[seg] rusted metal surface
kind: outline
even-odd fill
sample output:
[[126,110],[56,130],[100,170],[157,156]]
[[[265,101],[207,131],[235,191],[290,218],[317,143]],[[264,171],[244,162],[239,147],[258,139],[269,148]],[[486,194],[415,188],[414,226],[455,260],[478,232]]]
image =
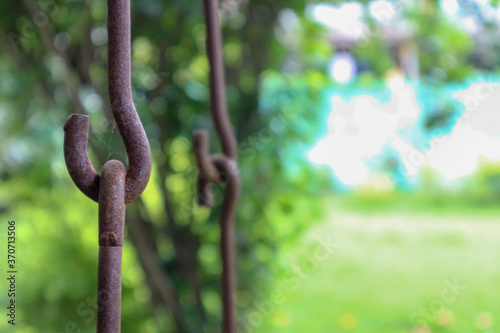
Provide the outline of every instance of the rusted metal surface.
[[73,114],[68,117],[64,126],[65,135],[64,140],[64,152],[66,164],[71,178],[80,191],[96,202],[98,201],[100,177],[95,170],[90,160],[87,149],[89,128],[89,118],[87,115]]
[[222,278],[223,328],[222,333],[237,333],[237,327],[235,301],[236,278],[235,269],[234,220],[240,187],[237,163],[237,143],[229,119],[225,94],[225,87],[224,68],[222,52],[222,39],[218,14],[218,0],[204,0],[204,4],[207,34],[207,50],[210,67],[211,113],[222,148],[223,154],[209,155],[209,136],[207,131],[201,130],[193,132],[193,146],[199,169],[199,173],[197,186],[199,204],[212,207],[213,199],[211,188],[211,183],[224,183],[225,187],[220,218],[221,238],[220,248],[223,266]]
[[97,333],[119,333],[121,316],[121,271],[125,216],[125,204],[135,200],[144,190],[149,180],[151,171],[151,155],[148,140],[132,100],[130,52],[130,0],[108,0],[108,86],[113,116],[126,148],[128,159],[128,169],[121,161],[110,160],[103,166],[101,176],[97,174],[90,161],[87,149],[89,128],[89,117],[84,115],[73,114],[66,121],[65,127],[64,153],[69,174],[78,188],[86,195],[99,204],[99,247],[98,270],[97,315]]
[[204,175],[202,171],[208,169],[205,164],[209,164],[217,170],[219,182],[223,182],[225,186],[220,219],[221,237],[220,244],[220,248],[223,266],[222,281],[222,298],[224,319],[223,328],[223,333],[237,333],[237,327],[235,305],[235,291],[236,287],[235,260],[234,229],[234,220],[240,187],[238,169],[236,161],[225,155],[219,154],[208,156],[208,151],[203,151],[209,147],[207,142],[209,137],[207,133],[202,136],[196,136],[199,131],[194,134],[194,150],[200,166],[200,174],[198,178],[198,199],[200,205],[212,206],[213,202],[212,193],[210,187],[212,183],[210,175]]
[[211,110],[214,122],[224,154],[237,161],[237,143],[229,120],[226,100],[225,73],[224,69],[222,39],[218,14],[218,0],[204,0],[204,4],[207,35],[207,53],[210,64],[210,76]]
[[229,333],[233,333],[237,332],[237,328],[235,302],[236,276],[235,271],[236,267],[235,259],[234,230],[234,221],[240,185],[238,171],[236,162],[232,159],[222,155],[216,155],[213,159],[214,164],[220,172],[221,176],[225,183],[225,187],[220,219],[221,235],[221,242],[220,246],[223,266],[222,286],[223,294],[222,293],[224,320],[223,332]]
[[98,267],[97,332],[102,333],[120,333],[121,306],[121,272],[125,217],[125,182],[126,170],[124,165],[120,161],[110,160],[103,166],[101,178],[101,184],[99,192],[99,250]]
[[131,82],[131,53],[130,0],[108,0],[108,87],[112,113],[126,148],[128,159],[128,166],[126,178],[126,185],[125,204],[135,200],[144,190],[149,180],[151,171],[151,154],[149,144],[141,122],[135,108],[132,97]]
[[[108,89],[113,116],[126,148],[128,159],[128,166],[126,178],[125,197],[125,203],[132,202],[143,192],[149,180],[151,171],[151,154],[149,144],[143,127],[133,103],[131,85],[130,42],[130,0],[108,0]],[[83,115],[72,115],[66,120],[65,131],[65,143],[64,147],[66,163],[71,177],[79,189],[92,200],[98,201],[99,185],[99,177],[92,166],[87,153],[88,129],[88,117]]]

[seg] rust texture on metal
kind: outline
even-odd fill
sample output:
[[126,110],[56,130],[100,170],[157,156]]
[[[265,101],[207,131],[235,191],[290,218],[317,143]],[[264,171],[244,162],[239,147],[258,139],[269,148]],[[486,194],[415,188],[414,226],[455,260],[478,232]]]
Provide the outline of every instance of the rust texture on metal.
[[90,160],[87,149],[89,128],[89,118],[87,115],[73,114],[66,120],[64,127],[65,134],[64,141],[64,152],[66,164],[71,178],[80,191],[96,202],[98,201],[100,177],[95,170]]
[[97,309],[97,333],[119,333],[121,317],[121,272],[125,217],[125,204],[132,202],[143,192],[149,180],[151,171],[151,153],[146,135],[132,100],[130,52],[130,0],[108,0],[108,84],[112,113],[127,151],[128,168],[121,161],[112,160],[105,163],[99,176],[93,167],[88,154],[89,116],[74,113],[65,122],[64,154],[69,174],[76,185],[86,196],[99,203],[99,243]]
[[[113,116],[126,148],[128,159],[128,166],[126,178],[125,197],[125,203],[132,202],[143,192],[149,180],[151,171],[151,154],[149,144],[143,127],[135,108],[132,97],[131,82],[130,43],[130,0],[108,0],[108,89]],[[92,200],[98,201],[99,185],[99,177],[93,168],[87,153],[88,129],[88,119],[83,115],[72,115],[66,120],[65,131],[65,142],[64,147],[66,163],[71,177],[79,189]]]
[[126,169],[122,162],[114,160],[109,160],[103,167],[101,177],[101,185],[99,191],[99,251],[98,264],[97,333],[120,333],[121,303],[121,272],[125,217],[125,181]]
[[112,113],[126,148],[128,159],[128,168],[126,178],[126,187],[125,202],[128,203],[136,199],[144,190],[149,180],[151,171],[151,154],[149,144],[143,127],[135,108],[132,97],[131,80],[131,53],[130,0],[108,0],[108,87]]
[[222,148],[223,154],[210,155],[209,133],[205,130],[198,130],[193,133],[193,147],[199,170],[197,186],[199,205],[212,206],[213,202],[213,195],[211,189],[212,183],[224,183],[225,187],[220,218],[221,235],[220,248],[223,266],[222,279],[223,333],[237,333],[237,328],[235,302],[236,279],[235,266],[234,221],[240,186],[237,162],[237,145],[235,136],[229,119],[225,94],[225,78],[222,51],[222,37],[218,14],[218,0],[204,0],[204,5],[207,35],[207,52],[210,65],[210,79],[211,113]]

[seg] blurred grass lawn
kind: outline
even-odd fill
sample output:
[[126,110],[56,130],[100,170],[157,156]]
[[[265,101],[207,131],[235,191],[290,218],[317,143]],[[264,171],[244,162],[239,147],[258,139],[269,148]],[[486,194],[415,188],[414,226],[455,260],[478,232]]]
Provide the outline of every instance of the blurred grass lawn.
[[[407,210],[393,209],[361,212],[352,207],[348,208],[333,204],[329,218],[322,224],[314,228],[301,244],[295,248],[289,262],[305,267],[310,267],[308,277],[303,279],[299,287],[285,293],[284,300],[255,332],[265,333],[344,332],[376,333],[473,332],[494,332],[495,323],[500,317],[500,210],[460,209],[460,211],[440,210]],[[318,262],[316,269],[306,264],[313,254],[310,242],[330,235],[339,246],[325,261]],[[410,317],[424,308],[428,313],[418,317],[429,323],[429,328],[416,327]],[[465,286],[464,290],[456,292],[456,298],[448,289],[450,283]],[[276,281],[275,288],[282,288],[289,276]]]

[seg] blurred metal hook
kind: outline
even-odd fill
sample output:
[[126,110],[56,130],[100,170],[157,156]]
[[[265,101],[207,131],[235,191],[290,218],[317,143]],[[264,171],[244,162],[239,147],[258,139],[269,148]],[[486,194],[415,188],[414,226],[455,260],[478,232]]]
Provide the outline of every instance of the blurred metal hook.
[[207,36],[207,52],[210,64],[211,113],[224,154],[209,155],[209,133],[205,130],[198,130],[193,133],[193,143],[195,155],[200,173],[198,177],[198,198],[200,205],[213,206],[211,183],[225,183],[224,196],[220,218],[221,230],[221,253],[223,266],[222,281],[222,298],[224,319],[223,320],[223,333],[237,333],[235,301],[236,278],[235,269],[234,220],[239,193],[240,185],[237,163],[237,143],[228,116],[225,89],[224,68],[222,50],[222,38],[219,21],[217,0],[204,0],[204,4]]
[[113,117],[116,123],[126,148],[128,159],[128,170],[121,161],[111,160],[105,163],[100,177],[92,166],[87,150],[89,127],[89,116],[74,114],[68,117],[65,124],[64,155],[69,174],[78,188],[91,199],[99,203],[99,247],[97,313],[97,333],[119,333],[121,328],[121,271],[125,216],[125,204],[132,202],[143,192],[149,180],[151,171],[151,153],[146,134],[133,103],[131,86],[130,31],[130,0],[108,0],[108,87]]

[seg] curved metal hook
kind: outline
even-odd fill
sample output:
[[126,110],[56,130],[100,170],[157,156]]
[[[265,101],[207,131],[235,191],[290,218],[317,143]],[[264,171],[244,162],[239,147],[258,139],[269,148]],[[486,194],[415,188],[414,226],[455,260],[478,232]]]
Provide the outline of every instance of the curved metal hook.
[[199,204],[211,207],[213,203],[211,184],[224,182],[225,187],[220,219],[221,233],[221,243],[220,245],[223,265],[222,284],[223,291],[222,295],[223,301],[223,309],[224,317],[223,332],[232,333],[237,333],[237,328],[234,293],[236,289],[235,262],[234,239],[234,221],[239,194],[240,184],[238,169],[236,161],[227,155],[221,154],[209,155],[208,145],[209,139],[209,135],[207,131],[203,130],[198,130],[193,133],[194,150],[200,172],[198,178],[198,196]]
[[[125,185],[125,204],[135,200],[144,190],[149,180],[151,171],[151,154],[149,144],[143,127],[133,103],[131,86],[130,31],[130,0],[108,0],[108,88],[113,116],[126,148],[128,159],[128,166]],[[64,127],[65,133],[64,151],[67,167],[71,177],[78,188],[86,195],[94,201],[98,202],[100,177],[92,166],[87,151],[89,116],[74,114],[68,118]]]
[[210,65],[210,96],[212,117],[224,154],[210,155],[209,150],[209,133],[203,130],[193,132],[193,142],[195,154],[200,172],[198,178],[198,200],[201,205],[212,206],[212,200],[211,183],[225,182],[224,196],[220,218],[221,232],[221,252],[223,268],[222,276],[223,324],[223,333],[237,333],[237,327],[235,305],[236,276],[235,269],[234,220],[240,185],[237,164],[237,143],[229,119],[225,94],[224,66],[222,51],[222,35],[220,29],[217,0],[203,0],[207,33],[207,52]]
[[[204,206],[213,207],[213,198],[211,186],[213,184],[225,183],[228,188],[225,192],[229,191],[231,200],[227,205],[223,203],[223,206],[229,206],[232,211],[236,206],[238,194],[239,182],[239,176],[237,164],[232,158],[222,154],[216,154],[210,155],[208,149],[209,135],[207,131],[203,130],[198,130],[193,133],[193,144],[195,155],[197,161],[199,172],[197,183],[197,192],[199,204]],[[232,187],[236,184],[236,188]],[[236,190],[233,194],[232,190]]]
[[89,116],[77,114],[72,114],[67,119],[64,126],[65,135],[64,140],[64,154],[67,167],[71,178],[80,191],[96,202],[98,201],[99,191],[100,177],[95,170],[90,160],[87,149],[89,129]]

